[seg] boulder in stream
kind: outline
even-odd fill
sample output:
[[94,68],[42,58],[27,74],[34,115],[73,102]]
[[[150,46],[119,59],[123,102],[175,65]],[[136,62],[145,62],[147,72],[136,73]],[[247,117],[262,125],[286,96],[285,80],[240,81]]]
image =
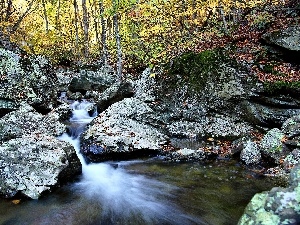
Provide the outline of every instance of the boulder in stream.
[[18,194],[34,199],[39,198],[44,191],[48,191],[62,183],[73,179],[77,174],[81,173],[81,164],[73,146],[71,144],[58,140],[57,137],[66,131],[66,125],[61,123],[71,116],[71,110],[69,105],[65,104],[60,106],[46,115],[40,114],[31,106],[25,102],[21,102],[20,107],[16,110],[7,114],[0,119],[0,195],[7,197],[12,197]]
[[152,110],[148,105],[136,98],[125,98],[125,99],[112,105],[106,110],[100,114],[92,122],[87,129],[81,136],[81,151],[85,156],[88,161],[103,161],[107,160],[128,158],[139,155],[146,155],[150,153],[158,152],[162,147],[163,144],[167,142],[167,137],[158,129],[146,123],[134,119],[137,115],[141,117],[151,112]]
[[242,216],[239,221],[238,225],[250,225],[263,224],[270,225],[291,224],[295,224],[295,225],[300,223],[300,167],[298,166],[293,169],[290,174],[290,179],[288,188],[274,187],[272,190],[256,194],[252,199],[246,208]]
[[19,138],[12,139],[3,143],[0,147],[0,195],[7,197],[13,197],[18,194],[34,199],[39,198],[43,192],[48,191],[62,183],[74,179],[74,176],[81,173],[81,164],[76,154],[74,147],[69,143],[57,139],[52,136],[41,134],[35,134],[28,136],[26,135]]

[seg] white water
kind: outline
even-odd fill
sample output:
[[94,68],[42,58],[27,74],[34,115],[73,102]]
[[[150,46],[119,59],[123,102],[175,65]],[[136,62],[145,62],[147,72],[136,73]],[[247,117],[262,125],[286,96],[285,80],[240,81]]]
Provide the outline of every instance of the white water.
[[72,143],[76,150],[82,164],[82,178],[75,186],[75,191],[80,193],[86,200],[99,204],[99,213],[102,221],[98,221],[97,224],[178,224],[182,225],[187,224],[202,224],[202,221],[197,221],[185,215],[179,210],[171,204],[172,195],[170,193],[176,189],[167,184],[150,179],[143,176],[129,173],[124,169],[124,165],[131,163],[135,163],[135,161],[127,162],[119,162],[117,167],[112,165],[112,163],[99,163],[87,164],[79,151],[80,145],[78,136],[86,124],[92,121],[95,115],[91,117],[86,110],[91,107],[92,103],[84,102],[75,102],[71,105],[74,113],[70,119],[71,124],[70,129],[71,137],[67,134],[62,135],[59,139]]

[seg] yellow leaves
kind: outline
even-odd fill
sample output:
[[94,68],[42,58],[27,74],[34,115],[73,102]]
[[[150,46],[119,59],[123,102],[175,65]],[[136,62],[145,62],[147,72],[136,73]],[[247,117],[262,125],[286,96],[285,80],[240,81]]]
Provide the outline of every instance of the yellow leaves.
[[16,200],[12,200],[11,202],[16,205],[20,203],[22,201],[19,199],[14,199]]
[[156,74],[154,73],[152,73],[148,76],[151,78],[155,78]]
[[140,32],[140,36],[145,37],[147,37],[152,36],[157,34],[164,29],[158,24],[155,25],[149,28],[145,28]]

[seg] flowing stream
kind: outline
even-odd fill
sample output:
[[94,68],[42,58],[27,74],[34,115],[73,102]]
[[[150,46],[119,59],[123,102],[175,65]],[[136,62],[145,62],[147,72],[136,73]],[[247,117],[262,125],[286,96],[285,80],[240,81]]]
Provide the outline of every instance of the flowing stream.
[[79,152],[79,136],[85,127],[97,114],[90,116],[87,110],[91,108],[93,104],[88,102],[74,102],[72,106],[73,112],[68,134],[63,134],[59,139],[73,143],[81,162],[83,171],[81,176],[77,182],[67,185],[39,200],[23,201],[18,204],[13,204],[11,200],[0,199],[0,225],[54,225],[58,224],[83,225],[113,225],[117,224],[124,225],[130,224],[137,225],[168,225],[208,224],[215,225],[236,224],[247,203],[256,192],[270,189],[275,183],[257,177],[250,173],[246,172],[234,162],[228,162],[208,164],[200,163],[185,163],[179,164],[163,162],[157,159],[145,159],[130,161],[99,163],[86,164],[85,160]]

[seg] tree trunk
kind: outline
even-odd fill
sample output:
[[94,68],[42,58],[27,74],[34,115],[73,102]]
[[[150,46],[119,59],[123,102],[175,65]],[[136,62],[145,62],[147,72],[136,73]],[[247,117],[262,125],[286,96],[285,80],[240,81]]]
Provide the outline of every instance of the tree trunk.
[[122,78],[122,56],[121,43],[119,29],[118,19],[117,8],[117,4],[116,0],[111,0],[113,1],[114,13],[113,17],[113,21],[115,32],[116,43],[117,51],[117,74],[121,80]]
[[60,29],[60,10],[61,4],[60,0],[58,0],[57,13],[56,12],[55,23],[56,29]]
[[6,12],[5,21],[8,21],[12,13],[12,0],[8,0],[7,3]]
[[45,25],[46,32],[48,33],[49,29],[49,25],[47,13],[45,1],[46,0],[42,0],[43,11],[44,15]]
[[106,31],[107,33],[106,25],[104,17],[104,11],[103,0],[102,0],[100,1],[99,2],[100,11],[101,19],[101,40],[102,44],[103,58],[105,64],[107,64],[108,54],[106,39]]
[[77,0],[74,0],[73,4],[74,6],[74,11],[75,27],[75,53],[78,53],[79,43],[79,38],[78,23],[78,11],[79,11],[78,7]]
[[89,52],[89,37],[88,33],[89,29],[89,22],[88,13],[86,5],[86,0],[82,0],[83,19],[83,23],[84,39],[84,54],[85,58],[88,58]]
[[223,6],[220,2],[219,6],[220,14],[222,18],[224,27],[225,34],[228,35],[229,33],[226,20],[225,15],[223,10]]
[[10,29],[11,34],[15,33],[16,31],[19,27],[24,18],[28,15],[35,1],[36,0],[32,0],[29,4],[26,10],[19,18],[16,23],[12,26],[11,31]]

